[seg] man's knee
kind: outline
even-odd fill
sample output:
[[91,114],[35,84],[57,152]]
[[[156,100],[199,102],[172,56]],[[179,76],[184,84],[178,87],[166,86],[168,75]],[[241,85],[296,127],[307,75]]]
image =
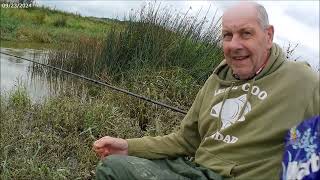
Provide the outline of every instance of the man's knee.
[[128,160],[128,156],[122,155],[112,155],[108,156],[104,159],[100,161],[96,168],[96,179],[121,179],[121,172],[123,172],[124,168],[126,168],[128,163],[127,158]]
[[114,166],[112,167],[117,166],[125,166],[123,165],[127,163],[128,156],[124,155],[111,155],[109,156],[108,156],[103,160],[100,162],[104,165],[102,166],[109,166],[107,167]]
[[121,179],[119,180],[134,179],[140,180],[143,179],[161,179],[161,175],[162,171],[160,167],[160,166],[149,160],[142,158],[130,156],[118,155],[112,155],[110,156],[109,156],[105,159],[101,161],[100,162],[96,169],[96,179]]

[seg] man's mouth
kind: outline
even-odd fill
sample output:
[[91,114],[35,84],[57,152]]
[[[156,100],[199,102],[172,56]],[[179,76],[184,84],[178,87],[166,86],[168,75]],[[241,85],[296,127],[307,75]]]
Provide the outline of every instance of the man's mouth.
[[240,61],[248,58],[250,56],[235,56],[231,58],[235,60],[240,60]]

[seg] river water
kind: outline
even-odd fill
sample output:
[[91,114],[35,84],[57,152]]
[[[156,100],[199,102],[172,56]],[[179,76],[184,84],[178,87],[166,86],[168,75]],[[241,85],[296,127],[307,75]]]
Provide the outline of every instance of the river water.
[[[46,97],[52,95],[52,94],[48,87],[48,79],[42,76],[35,76],[32,72],[32,63],[24,60],[2,54],[0,54],[1,65],[0,78],[1,76],[0,83],[1,91],[1,95],[5,95],[8,94],[19,86],[24,86],[33,101],[42,101]],[[48,46],[49,45],[24,43],[17,43],[5,42],[1,41],[1,51],[10,54],[41,62],[45,59]]]

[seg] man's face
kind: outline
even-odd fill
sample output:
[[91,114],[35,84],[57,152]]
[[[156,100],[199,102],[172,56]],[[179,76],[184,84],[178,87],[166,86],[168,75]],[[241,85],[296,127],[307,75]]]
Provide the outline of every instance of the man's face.
[[227,63],[232,69],[234,74],[238,75],[240,79],[247,79],[253,77],[269,56],[269,50],[272,46],[273,32],[273,27],[262,28],[258,21],[256,11],[251,9],[241,9],[236,12],[228,12],[223,15],[222,25],[223,47],[224,54]]

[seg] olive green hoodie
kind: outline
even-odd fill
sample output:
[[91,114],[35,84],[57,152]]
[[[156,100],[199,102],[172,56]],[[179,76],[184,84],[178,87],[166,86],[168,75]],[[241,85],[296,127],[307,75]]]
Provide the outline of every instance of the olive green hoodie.
[[216,69],[199,92],[192,106],[183,120],[179,131],[165,136],[128,139],[129,155],[153,159],[187,155],[195,157],[195,162],[216,172],[225,177],[246,180],[252,179],[260,180],[278,179],[281,168],[281,162],[284,146],[284,135],[288,129],[305,119],[319,114],[319,77],[310,67],[304,64],[285,60],[284,54],[277,44],[273,44],[267,65],[254,79],[247,81],[234,79],[232,72],[224,60]]

